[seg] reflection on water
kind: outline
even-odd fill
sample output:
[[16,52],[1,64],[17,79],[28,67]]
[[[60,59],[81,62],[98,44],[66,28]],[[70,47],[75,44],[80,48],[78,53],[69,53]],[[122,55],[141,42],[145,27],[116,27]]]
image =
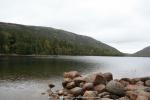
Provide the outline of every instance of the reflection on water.
[[42,96],[40,93],[45,91],[47,89],[47,85],[49,81],[53,81],[58,87],[61,83],[62,77],[63,72],[72,70],[76,70],[79,71],[84,74],[95,72],[111,72],[113,73],[115,78],[126,77],[135,77],[150,76],[150,71],[149,73],[150,67],[150,58],[125,57],[111,57],[89,56],[42,56],[34,57],[36,56],[32,57],[0,57],[0,100],[48,100],[47,96]]

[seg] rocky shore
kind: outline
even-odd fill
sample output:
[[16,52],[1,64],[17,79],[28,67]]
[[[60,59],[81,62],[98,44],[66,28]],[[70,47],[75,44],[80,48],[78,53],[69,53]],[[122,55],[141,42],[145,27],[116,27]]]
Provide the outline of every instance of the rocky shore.
[[87,75],[81,75],[79,72],[75,71],[71,71],[69,72],[65,72],[63,77],[64,77],[62,84],[63,89],[55,91],[51,90],[56,86],[53,84],[49,84],[49,88],[48,93],[50,97],[50,100],[59,100],[57,99],[66,100],[150,100],[150,77],[135,78],[131,79],[129,78],[113,79],[113,77],[112,73],[95,73]]

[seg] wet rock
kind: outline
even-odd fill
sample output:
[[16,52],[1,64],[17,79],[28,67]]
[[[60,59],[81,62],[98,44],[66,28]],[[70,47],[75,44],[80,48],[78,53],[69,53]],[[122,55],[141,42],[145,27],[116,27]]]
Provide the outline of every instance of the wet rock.
[[47,93],[43,92],[42,91],[41,95],[45,95]]
[[83,89],[79,87],[76,87],[72,89],[71,88],[70,93],[73,94],[74,96],[78,96],[82,94],[83,94]]
[[106,86],[103,84],[98,84],[100,85],[96,85],[94,88],[94,90],[98,92],[99,93],[101,93],[105,91],[106,90]]
[[75,87],[75,82],[69,82],[71,83],[67,83],[66,87],[67,89],[71,89]]
[[49,88],[54,88],[55,86],[55,85],[51,83],[47,86],[49,86]]
[[66,81],[62,82],[63,89],[64,87],[65,89],[68,82],[64,82]]
[[146,86],[150,87],[150,80],[146,80],[145,83]]
[[85,83],[82,88],[84,89],[82,90],[93,90],[94,88],[94,87],[93,83]]
[[97,97],[97,93],[94,91],[85,91],[84,95],[83,96],[83,100],[96,100]]
[[122,84],[116,81],[113,81],[113,80],[109,82],[106,86],[107,91],[108,91],[117,95],[124,95],[125,91],[124,92],[124,88]]
[[139,95],[136,100],[147,100],[149,99],[145,96],[143,96]]
[[112,73],[108,72],[103,74],[104,77],[107,81],[108,82],[112,80],[113,80],[113,76]]
[[81,76],[79,72],[77,71],[71,71],[69,72],[64,72],[64,78],[69,78],[73,79],[73,78]]

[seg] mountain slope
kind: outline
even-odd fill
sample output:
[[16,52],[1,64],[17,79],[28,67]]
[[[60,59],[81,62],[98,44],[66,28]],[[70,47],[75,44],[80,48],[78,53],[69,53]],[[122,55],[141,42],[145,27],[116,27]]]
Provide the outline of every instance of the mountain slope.
[[78,35],[74,33],[66,31],[48,27],[32,26],[21,25],[17,24],[7,23],[0,22],[0,53],[11,54],[43,54],[62,55],[93,55],[112,56],[116,56],[123,55],[121,52],[114,48],[101,42],[94,39],[90,37],[81,35]]
[[147,47],[133,54],[133,56],[148,57],[150,57],[150,46]]

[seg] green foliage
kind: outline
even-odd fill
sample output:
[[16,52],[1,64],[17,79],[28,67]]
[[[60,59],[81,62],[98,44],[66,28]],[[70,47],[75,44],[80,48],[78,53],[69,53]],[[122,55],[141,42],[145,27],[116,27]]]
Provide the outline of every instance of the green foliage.
[[61,30],[53,29],[54,28],[43,27],[25,26],[21,25],[4,23],[0,23],[0,53],[5,54],[22,54],[26,55],[33,54],[41,55],[39,54],[54,55],[93,55],[112,56],[118,56],[123,55],[123,54],[114,48],[107,45],[89,37],[85,36],[77,35],[73,33]]

